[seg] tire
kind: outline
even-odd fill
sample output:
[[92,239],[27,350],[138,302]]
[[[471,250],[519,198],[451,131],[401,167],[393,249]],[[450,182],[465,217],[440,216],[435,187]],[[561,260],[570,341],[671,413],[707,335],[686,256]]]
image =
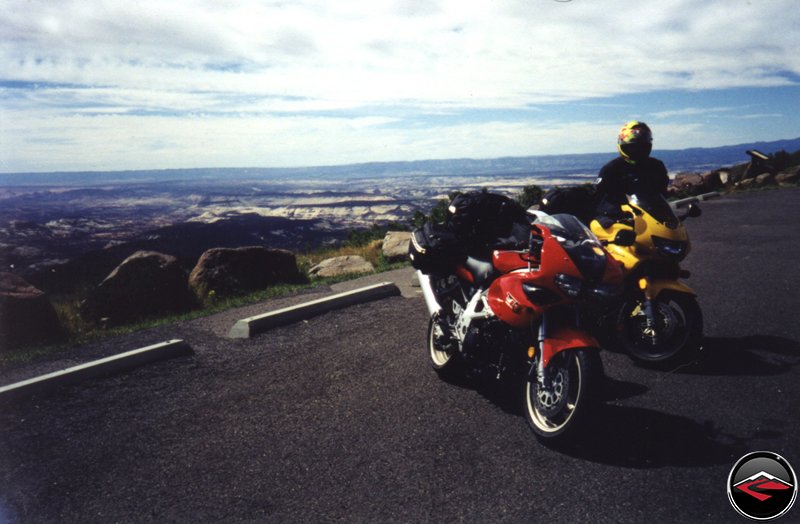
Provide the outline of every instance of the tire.
[[654,344],[652,332],[648,333],[641,299],[629,301],[622,305],[618,319],[618,340],[620,344],[633,360],[640,365],[665,368],[687,363],[695,359],[700,348],[703,329],[702,312],[694,296],[684,293],[663,292],[653,301],[656,329],[654,334],[658,337]]
[[441,329],[438,324],[438,314],[434,314],[429,321],[427,336],[428,344],[428,352],[431,365],[436,372],[441,376],[450,376],[454,375],[458,366],[458,358],[457,353],[454,349],[441,347],[441,340],[445,338],[446,334],[438,333],[436,329]]
[[553,386],[550,393],[540,391],[536,377],[525,381],[525,416],[533,432],[541,439],[549,441],[563,441],[573,438],[591,420],[599,401],[600,387],[603,375],[602,363],[597,348],[567,350],[559,353],[551,359],[548,368]]

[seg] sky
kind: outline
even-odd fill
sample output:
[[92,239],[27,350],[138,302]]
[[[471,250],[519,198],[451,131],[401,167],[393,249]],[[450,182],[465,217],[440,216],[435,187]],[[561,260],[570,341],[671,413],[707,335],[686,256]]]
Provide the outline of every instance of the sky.
[[208,167],[283,167],[452,158],[485,158],[615,151],[617,130],[628,120],[644,120],[654,131],[654,150],[729,145],[800,137],[800,3],[796,0],[327,0],[221,2],[216,0],[0,0],[0,172],[92,171]]

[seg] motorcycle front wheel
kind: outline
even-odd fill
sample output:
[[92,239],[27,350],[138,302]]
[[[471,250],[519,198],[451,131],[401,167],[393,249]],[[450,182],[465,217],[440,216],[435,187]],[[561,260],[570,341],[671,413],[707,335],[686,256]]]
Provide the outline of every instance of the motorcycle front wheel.
[[439,315],[435,314],[429,319],[428,332],[428,349],[431,365],[436,372],[441,375],[453,375],[457,366],[457,358],[455,349],[449,346],[445,343],[449,338],[443,329],[439,322]]
[[539,384],[536,377],[530,377],[525,383],[525,414],[530,427],[538,437],[549,440],[564,439],[576,434],[579,429],[589,420],[598,400],[599,388],[603,374],[601,361],[597,349],[571,349],[559,353],[552,358],[548,365],[549,385],[544,387]]
[[658,367],[667,367],[689,362],[696,356],[701,344],[703,325],[702,312],[694,296],[684,293],[674,293],[664,292],[653,301],[653,325],[648,325],[643,300],[631,300],[622,305],[618,319],[618,328],[619,342],[634,361],[645,366]]

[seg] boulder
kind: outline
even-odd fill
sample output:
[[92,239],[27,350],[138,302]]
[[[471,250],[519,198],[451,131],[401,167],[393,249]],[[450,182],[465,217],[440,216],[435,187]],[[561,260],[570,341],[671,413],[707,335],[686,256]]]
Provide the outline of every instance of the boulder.
[[754,178],[746,178],[748,179],[743,179],[736,183],[735,186],[738,189],[747,189],[751,188],[756,187],[756,179]]
[[189,286],[198,298],[204,299],[213,291],[216,296],[229,296],[256,291],[280,283],[294,283],[302,280],[296,261],[295,255],[290,251],[279,249],[271,249],[259,246],[235,248],[213,248],[203,253],[189,276]]
[[764,173],[755,177],[757,187],[758,186],[762,186],[771,185],[775,184],[775,180],[776,176],[774,173]]
[[411,232],[399,231],[388,231],[384,238],[382,246],[382,253],[385,259],[391,261],[408,259],[408,248],[411,237]]
[[676,175],[672,182],[672,188],[676,191],[691,194],[699,194],[704,191],[702,187],[704,183],[703,177],[700,173],[690,172],[683,172]]
[[726,185],[729,175],[726,171],[711,171],[702,174],[703,184],[705,191],[708,192],[720,189]]
[[800,168],[796,168],[792,171],[788,171],[782,172],[775,177],[775,182],[780,185],[790,185],[797,184],[800,180]]
[[30,284],[20,276],[11,273],[0,272],[0,352],[8,351],[14,348],[21,346],[54,342],[62,338],[64,334],[56,313],[46,294]]
[[729,174],[727,171],[723,172],[719,171],[711,171],[703,173],[680,173],[676,175],[672,183],[673,191],[677,191],[687,193],[692,195],[696,195],[716,190],[722,188],[727,182],[729,178]]
[[186,312],[194,307],[195,302],[187,284],[187,274],[180,266],[175,257],[157,252],[138,251],[127,258],[100,283],[81,304],[80,311],[83,318],[95,322],[102,319],[110,325],[129,322],[150,316]]
[[316,277],[331,277],[349,274],[357,274],[374,272],[374,266],[361,256],[353,255],[335,257],[324,260],[309,270],[309,276]]

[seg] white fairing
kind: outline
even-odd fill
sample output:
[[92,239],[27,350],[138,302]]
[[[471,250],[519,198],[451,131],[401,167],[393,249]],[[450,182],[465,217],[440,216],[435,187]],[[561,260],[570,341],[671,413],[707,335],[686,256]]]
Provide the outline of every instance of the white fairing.
[[[488,318],[494,315],[486,299],[487,291],[478,291],[470,300],[465,309],[457,308],[461,311],[454,311],[457,315],[454,335],[459,344],[462,345],[468,332],[470,326],[474,320]],[[457,305],[454,301],[454,310]]]
[[533,216],[536,221],[540,221],[545,218],[550,216],[549,214],[543,211],[538,210],[536,209],[530,208],[526,210],[527,215]]
[[437,301],[432,288],[429,276],[424,274],[420,271],[416,271],[417,275],[426,305],[430,315],[432,316],[440,311],[441,311],[441,306]]
[[[451,302],[455,319],[455,331],[453,335],[458,342],[460,347],[463,342],[470,326],[474,320],[490,318],[495,315],[488,304],[486,290],[479,290],[471,298],[465,309],[463,308],[455,301]],[[429,276],[417,270],[417,274],[428,311],[431,316],[442,311],[442,307],[436,299]]]

